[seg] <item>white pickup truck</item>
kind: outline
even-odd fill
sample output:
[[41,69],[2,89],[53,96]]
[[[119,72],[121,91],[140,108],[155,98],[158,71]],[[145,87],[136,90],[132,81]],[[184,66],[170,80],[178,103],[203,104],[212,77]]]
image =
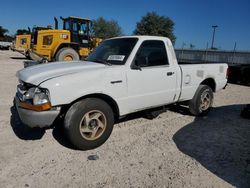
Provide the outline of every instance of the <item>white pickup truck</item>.
[[201,115],[208,112],[213,103],[213,92],[217,92],[226,86],[227,80],[227,64],[194,64],[178,65],[174,49],[170,40],[164,37],[142,36],[130,36],[126,37],[119,37],[106,40],[84,61],[70,62],[61,62],[35,66],[24,69],[16,73],[20,83],[17,88],[17,93],[15,99],[15,103],[20,117],[23,123],[31,127],[51,127],[57,118],[64,118],[64,125],[69,141],[76,147],[83,150],[90,149],[97,147],[104,143],[111,134],[114,124],[119,118],[131,113],[138,111],[147,110],[174,103],[185,102],[189,105],[190,112],[194,115]]

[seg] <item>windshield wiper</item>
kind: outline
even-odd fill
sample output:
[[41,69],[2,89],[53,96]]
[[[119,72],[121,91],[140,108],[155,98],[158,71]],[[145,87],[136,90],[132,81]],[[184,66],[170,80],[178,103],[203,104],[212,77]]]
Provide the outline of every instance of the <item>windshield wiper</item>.
[[91,60],[94,62],[103,64],[107,65],[112,66],[112,64],[104,60],[100,59],[94,59],[96,60]]

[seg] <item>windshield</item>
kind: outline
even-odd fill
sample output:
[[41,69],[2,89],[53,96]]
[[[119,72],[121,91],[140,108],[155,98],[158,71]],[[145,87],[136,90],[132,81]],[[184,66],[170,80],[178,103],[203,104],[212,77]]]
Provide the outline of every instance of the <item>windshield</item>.
[[118,65],[122,65],[125,64],[126,61],[131,52],[135,45],[138,39],[136,38],[117,38],[119,39],[115,39],[107,40],[100,44],[86,59],[87,61],[100,62],[105,62],[108,64]]

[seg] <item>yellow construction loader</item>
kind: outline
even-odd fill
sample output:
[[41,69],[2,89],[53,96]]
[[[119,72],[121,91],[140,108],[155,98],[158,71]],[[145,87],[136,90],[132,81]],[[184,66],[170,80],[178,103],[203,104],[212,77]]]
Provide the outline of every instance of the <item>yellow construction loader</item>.
[[30,48],[31,40],[31,34],[23,34],[21,35],[16,35],[13,51],[17,51],[21,53],[27,57],[28,56],[28,52]]
[[30,53],[31,46],[32,40],[31,42],[32,36],[36,31],[41,30],[46,30],[51,29],[51,26],[44,27],[38,26],[34,26],[31,33],[30,27],[29,29],[28,27],[28,32],[24,34],[16,35],[15,40],[14,46],[13,46],[12,50],[15,51],[19,52],[24,55],[28,58],[30,58],[29,51]]
[[38,61],[44,60],[47,61],[67,61],[78,60],[87,57],[92,50],[101,43],[101,39],[97,38],[91,37],[91,32],[92,22],[91,20],[77,17],[72,17],[64,18],[60,17],[63,22],[63,29],[58,29],[58,21],[55,17],[55,29],[49,30],[40,30],[36,32],[32,35],[32,44],[30,52],[30,56],[33,60]]

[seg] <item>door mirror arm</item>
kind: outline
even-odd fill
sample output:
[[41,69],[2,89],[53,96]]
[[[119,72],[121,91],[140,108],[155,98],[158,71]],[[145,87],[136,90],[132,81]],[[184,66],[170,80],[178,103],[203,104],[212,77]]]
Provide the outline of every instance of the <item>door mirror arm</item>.
[[135,61],[133,64],[132,62],[131,69],[136,70],[140,70],[141,71],[142,70],[140,66],[138,65],[136,65]]
[[138,70],[142,71],[140,70],[142,70],[141,67],[147,67],[148,63],[148,58],[146,57],[141,56],[137,56],[133,63],[132,62],[131,69]]

